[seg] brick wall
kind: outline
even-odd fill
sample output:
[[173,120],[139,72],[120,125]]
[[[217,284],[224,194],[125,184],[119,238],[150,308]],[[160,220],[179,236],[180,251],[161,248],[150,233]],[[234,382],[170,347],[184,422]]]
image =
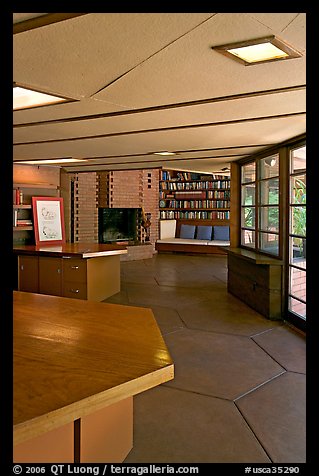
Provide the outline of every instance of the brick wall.
[[73,201],[73,224],[74,242],[98,242],[98,207],[97,178],[95,172],[90,172],[86,173],[80,173],[72,174],[73,188],[73,193],[71,196],[71,201]]

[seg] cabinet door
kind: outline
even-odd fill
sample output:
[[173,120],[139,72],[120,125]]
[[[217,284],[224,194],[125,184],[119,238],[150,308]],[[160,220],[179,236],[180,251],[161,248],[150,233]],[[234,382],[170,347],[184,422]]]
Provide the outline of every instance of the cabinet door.
[[62,258],[44,257],[39,257],[39,293],[44,294],[60,296],[62,295]]
[[19,291],[32,292],[37,293],[39,292],[38,281],[38,257],[34,256],[18,256],[18,287]]

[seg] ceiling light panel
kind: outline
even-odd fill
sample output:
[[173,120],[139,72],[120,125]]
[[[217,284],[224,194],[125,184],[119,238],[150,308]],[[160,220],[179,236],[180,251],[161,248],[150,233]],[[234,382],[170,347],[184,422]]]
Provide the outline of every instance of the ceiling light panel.
[[303,54],[274,35],[269,37],[261,38],[233,44],[223,45],[212,47],[212,49],[247,66],[248,65],[258,64],[273,61],[283,60],[301,57]]
[[13,89],[13,110],[17,110],[35,107],[58,103],[67,101],[67,99],[60,97],[47,94],[28,89],[23,87],[15,86]]

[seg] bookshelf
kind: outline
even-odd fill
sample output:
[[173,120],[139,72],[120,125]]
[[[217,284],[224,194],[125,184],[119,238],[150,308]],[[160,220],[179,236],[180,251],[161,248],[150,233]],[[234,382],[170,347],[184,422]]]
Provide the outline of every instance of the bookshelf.
[[159,216],[160,220],[166,219],[201,220],[229,220],[230,216],[230,177],[222,175],[197,173],[173,170],[161,170],[159,184]]
[[13,244],[34,244],[33,221],[32,204],[31,206],[32,196],[58,196],[58,185],[47,183],[13,183]]

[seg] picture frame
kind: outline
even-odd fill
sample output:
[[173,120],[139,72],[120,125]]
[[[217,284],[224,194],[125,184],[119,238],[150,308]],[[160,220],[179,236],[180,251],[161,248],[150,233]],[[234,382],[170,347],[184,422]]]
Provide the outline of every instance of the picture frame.
[[57,197],[40,197],[32,197],[32,204],[35,238],[35,245],[56,245],[65,243],[65,232],[64,213],[63,198]]

